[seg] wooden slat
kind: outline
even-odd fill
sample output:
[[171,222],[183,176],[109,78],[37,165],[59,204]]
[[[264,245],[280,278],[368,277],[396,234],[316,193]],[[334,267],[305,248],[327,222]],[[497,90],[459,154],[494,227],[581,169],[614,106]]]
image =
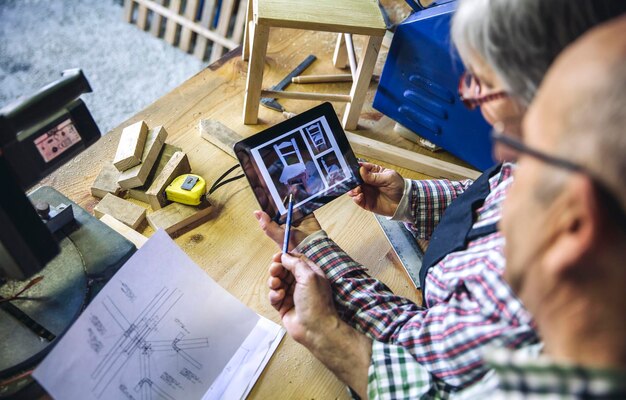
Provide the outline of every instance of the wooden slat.
[[[222,0],[219,19],[218,24],[216,28],[216,33],[224,37],[226,37],[232,14],[234,2],[234,0]],[[210,64],[221,57],[223,52],[223,46],[218,43],[214,43],[212,47],[211,54],[209,60]]]
[[129,23],[132,23],[132,19],[133,9],[135,4],[133,0],[124,0],[124,20]]
[[[187,27],[183,26],[181,32],[181,36],[179,46],[180,49],[186,52],[188,52],[191,46],[192,37],[193,31]],[[184,13],[185,18],[195,23],[195,20],[199,5],[199,0],[187,0]]]
[[318,93],[310,92],[293,92],[270,90],[262,90],[261,95],[262,97],[291,99],[302,100],[329,101],[342,102],[350,102],[351,100],[350,95],[338,94]]
[[361,155],[385,161],[395,165],[434,177],[439,178],[458,180],[459,179],[475,179],[480,176],[480,172],[454,164],[421,154],[404,149],[385,143],[358,135],[350,132],[346,132],[347,137],[354,152]]
[[[174,18],[175,14],[178,17],[181,10],[182,4],[182,0],[170,0],[169,10],[171,10],[168,14],[162,13],[163,16],[167,18],[165,34],[164,39],[170,44],[174,45],[176,39],[176,35],[178,26],[176,18]],[[142,2],[146,5],[146,2]]]
[[[151,34],[157,37],[159,37],[160,36],[163,23],[163,16],[158,13],[154,11],[151,11],[152,17],[150,25],[150,30]],[[164,0],[151,0],[154,1],[157,5],[162,5],[164,2]]]
[[[134,0],[137,2],[160,14],[168,19],[168,23],[173,20],[174,28],[176,28],[176,24],[187,27],[196,33],[202,35],[211,40],[218,43],[231,50],[239,46],[239,44],[229,39],[225,38],[210,30],[203,27],[199,24],[188,20],[183,16],[178,14],[167,8],[157,4],[149,0]],[[174,36],[175,38],[176,29],[174,30]],[[167,25],[166,23],[166,35],[167,33]]]
[[246,17],[247,9],[246,11],[247,5],[247,0],[239,0],[239,2],[233,31],[232,38],[235,42],[241,42],[245,25]]
[[143,5],[139,5],[138,7],[138,11],[136,25],[142,30],[146,30],[147,25],[148,9],[148,8]]
[[[212,28],[212,24],[215,7],[215,0],[205,0],[203,7],[201,17],[199,24],[203,27],[208,29]],[[194,56],[204,61],[204,58],[206,51],[208,40],[207,38],[201,35],[198,35],[196,41],[194,49]]]

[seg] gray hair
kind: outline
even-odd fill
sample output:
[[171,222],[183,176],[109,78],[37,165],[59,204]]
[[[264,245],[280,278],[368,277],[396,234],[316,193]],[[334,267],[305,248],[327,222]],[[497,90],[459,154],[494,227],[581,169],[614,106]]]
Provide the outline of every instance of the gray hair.
[[452,22],[452,39],[465,65],[477,55],[483,59],[503,82],[505,91],[518,98],[525,107],[531,102],[548,68],[563,49],[593,26],[626,12],[626,1],[622,0],[460,0]]

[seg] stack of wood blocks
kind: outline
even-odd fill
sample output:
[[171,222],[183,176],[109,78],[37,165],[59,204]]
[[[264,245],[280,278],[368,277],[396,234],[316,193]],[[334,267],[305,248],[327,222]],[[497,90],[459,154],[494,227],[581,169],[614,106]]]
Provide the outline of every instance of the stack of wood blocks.
[[[122,132],[115,156],[111,163],[105,164],[91,187],[92,196],[102,199],[94,209],[94,214],[105,223],[126,237],[139,247],[146,239],[136,231],[144,229],[146,219],[153,229],[165,229],[172,237],[207,220],[210,213],[210,205],[206,202],[197,207],[169,202],[165,195],[165,189],[177,177],[192,171],[187,155],[179,148],[165,143],[168,135],[164,127],[160,126],[150,129],[144,121],[140,121],[125,128]],[[126,199],[134,199],[135,203]],[[148,205],[152,212],[148,213]]]

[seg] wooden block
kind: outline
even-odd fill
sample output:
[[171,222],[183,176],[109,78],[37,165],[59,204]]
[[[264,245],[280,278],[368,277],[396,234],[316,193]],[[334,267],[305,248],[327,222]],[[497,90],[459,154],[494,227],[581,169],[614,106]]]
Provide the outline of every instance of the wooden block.
[[171,236],[176,236],[187,230],[197,226],[209,219],[211,211],[211,207],[208,203],[202,208],[195,207],[178,203],[172,203],[152,213],[147,216],[148,222],[153,229],[163,229]]
[[117,182],[119,178],[120,172],[116,169],[112,163],[105,163],[99,174],[92,185],[91,189],[91,193],[94,197],[103,198],[108,193],[118,196],[121,190],[121,189]]
[[167,204],[164,191],[167,186],[177,177],[183,174],[191,172],[191,168],[186,154],[181,151],[174,153],[158,176],[157,175],[147,192],[149,203],[153,210],[158,210]]
[[107,194],[96,206],[94,209],[95,216],[99,218],[104,214],[108,214],[122,222],[133,229],[137,229],[145,219],[146,213],[146,209],[130,202],[117,197],[111,194]]
[[354,152],[363,156],[370,157],[412,170],[432,177],[457,180],[462,179],[476,179],[481,173],[477,171],[454,164],[428,156],[417,153],[349,132],[345,132],[347,137]]
[[149,174],[156,162],[163,146],[168,135],[164,127],[162,126],[158,126],[148,132],[142,155],[142,159],[140,164],[121,173],[118,182],[119,186],[124,189],[130,189],[142,186],[146,183]]
[[147,237],[141,234],[108,214],[101,214],[100,221],[104,223],[112,229],[117,232],[135,245],[138,249],[142,247],[148,239]]
[[238,141],[245,139],[240,135],[220,122],[212,119],[204,119],[199,121],[199,129],[201,137],[214,145],[234,158],[236,158],[233,149],[233,147]]
[[140,163],[142,154],[148,131],[148,127],[144,121],[140,121],[123,129],[113,163],[119,171],[124,171]]
[[150,187],[156,176],[158,176],[174,153],[183,150],[179,147],[165,143],[159,155],[155,164],[149,174],[145,184],[143,186],[127,190],[128,197],[141,201],[145,203],[149,203],[149,198],[146,192]]

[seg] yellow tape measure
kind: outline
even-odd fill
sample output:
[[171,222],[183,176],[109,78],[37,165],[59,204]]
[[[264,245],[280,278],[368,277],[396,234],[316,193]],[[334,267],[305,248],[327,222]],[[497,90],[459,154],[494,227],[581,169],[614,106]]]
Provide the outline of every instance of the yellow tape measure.
[[204,200],[206,193],[206,182],[202,177],[192,174],[185,174],[175,178],[173,182],[165,189],[166,197],[168,200],[180,203],[194,206],[198,205]]

